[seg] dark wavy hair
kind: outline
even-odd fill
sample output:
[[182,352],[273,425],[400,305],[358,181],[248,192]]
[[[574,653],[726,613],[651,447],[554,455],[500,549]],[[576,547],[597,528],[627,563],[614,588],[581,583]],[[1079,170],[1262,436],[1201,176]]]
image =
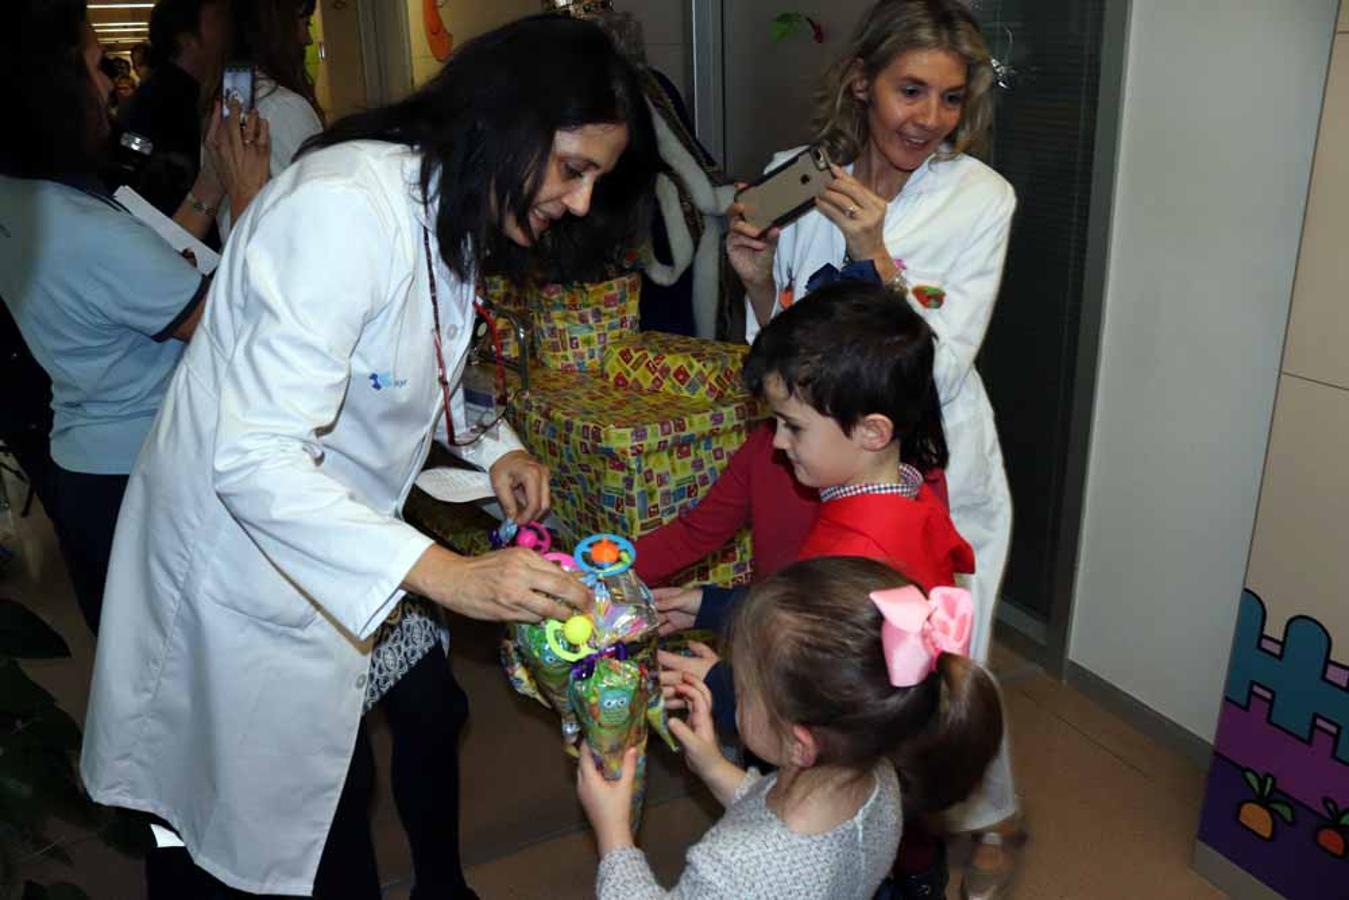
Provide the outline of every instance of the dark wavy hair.
[[[587,280],[604,276],[644,230],[658,162],[653,127],[636,71],[596,25],[568,18],[543,15],[524,18],[478,37],[458,48],[438,75],[410,97],[389,106],[348,116],[305,143],[297,155],[353,140],[378,140],[408,145],[422,154],[420,185],[426,203],[436,206],[436,233],[446,266],[463,279],[480,271],[517,280]],[[521,248],[502,233],[499,220],[508,211],[527,229],[529,210],[544,180],[556,131],[609,122],[627,126],[628,146],[613,171],[596,182],[587,217],[565,216],[536,239],[534,248]]]
[[739,706],[744,710],[751,697],[761,700],[771,728],[784,736],[793,724],[810,728],[819,746],[818,764],[865,769],[884,757],[894,761],[902,784],[905,808],[911,812],[937,812],[962,801],[974,790],[1000,746],[1004,724],[1000,696],[990,674],[967,657],[941,653],[935,671],[913,686],[896,688],[891,684],[882,645],[882,617],[869,594],[909,584],[899,573],[877,561],[856,557],[823,557],[797,562],[754,586],[733,620],[730,644]]
[[10,117],[0,141],[0,173],[16,177],[43,178],[90,172],[97,168],[104,134],[97,126],[107,118],[102,99],[98,97],[83,58],[87,13],[85,0],[16,0],[5,9],[6,25],[0,32],[0,56],[28,76],[15,79],[9,91]]
[[250,62],[277,85],[292,91],[305,99],[322,119],[322,112],[304,64],[304,48],[299,38],[298,23],[313,14],[313,3],[300,0],[231,0],[233,42],[230,55],[233,59]]
[[847,435],[867,415],[880,414],[890,419],[903,461],[925,473],[947,465],[948,451],[942,424],[941,407],[934,380],[935,337],[930,327],[899,292],[868,282],[845,280],[820,288],[772,320],[757,336],[744,363],[742,377],[747,389],[762,398],[765,380],[774,374],[782,379],[790,396],[797,397],[817,411],[834,419]]

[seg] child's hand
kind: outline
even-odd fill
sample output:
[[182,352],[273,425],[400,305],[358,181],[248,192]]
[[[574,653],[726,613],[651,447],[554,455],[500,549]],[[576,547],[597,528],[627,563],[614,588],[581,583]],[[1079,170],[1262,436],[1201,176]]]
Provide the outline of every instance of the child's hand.
[[696,641],[689,641],[687,647],[694,656],[686,656],[666,651],[658,651],[658,660],[661,667],[660,677],[666,708],[677,709],[685,708],[685,701],[677,690],[678,686],[685,681],[685,676],[691,676],[701,686],[705,680],[707,674],[720,660],[718,654],[706,644]]
[[652,591],[655,605],[660,617],[659,633],[663,636],[692,627],[702,603],[703,593],[702,588],[659,588]]
[[683,747],[690,768],[697,774],[701,775],[717,761],[724,759],[720,751],[711,714],[713,701],[710,690],[703,681],[686,673],[671,690],[682,699],[681,705],[688,708],[687,722],[674,716],[669,719],[670,730]]
[[725,758],[720,750],[712,717],[712,694],[702,681],[687,674],[675,690],[689,711],[686,721],[673,717],[669,719],[669,729],[682,746],[690,769],[702,779],[717,799],[725,806],[731,803],[746,773]]
[[637,766],[637,748],[631,748],[624,754],[621,778],[615,782],[606,781],[600,770],[600,763],[587,743],[582,741],[582,750],[577,773],[577,790],[578,798],[594,830],[601,858],[610,851],[633,846],[630,823],[630,812]]

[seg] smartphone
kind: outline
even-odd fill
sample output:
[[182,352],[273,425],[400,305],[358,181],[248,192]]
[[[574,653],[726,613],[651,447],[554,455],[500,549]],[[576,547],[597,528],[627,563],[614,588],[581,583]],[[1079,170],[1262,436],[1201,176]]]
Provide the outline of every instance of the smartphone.
[[830,167],[829,157],[823,148],[812,146],[783,163],[737,193],[736,200],[744,205],[746,221],[761,234],[774,227],[780,227],[794,220],[813,208],[815,198],[822,194],[835,177]]
[[251,63],[238,62],[227,64],[223,71],[221,88],[222,116],[228,118],[231,114],[231,101],[238,100],[242,113],[246,115],[252,112],[254,101],[254,70]]

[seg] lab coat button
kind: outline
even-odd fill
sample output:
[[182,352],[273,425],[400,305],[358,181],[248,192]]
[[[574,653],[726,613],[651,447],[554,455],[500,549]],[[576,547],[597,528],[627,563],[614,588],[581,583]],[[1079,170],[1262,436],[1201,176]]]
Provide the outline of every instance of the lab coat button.
[[357,675],[355,685],[358,690],[362,690],[366,687],[367,677],[365,674]]

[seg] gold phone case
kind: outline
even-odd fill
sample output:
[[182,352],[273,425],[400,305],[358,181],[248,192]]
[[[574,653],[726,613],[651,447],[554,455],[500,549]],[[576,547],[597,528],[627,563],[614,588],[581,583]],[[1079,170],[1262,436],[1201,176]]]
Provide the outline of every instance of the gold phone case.
[[736,200],[744,206],[746,221],[760,233],[787,224],[811,209],[815,200],[834,180],[829,159],[822,147],[809,147],[763,176],[737,193]]

